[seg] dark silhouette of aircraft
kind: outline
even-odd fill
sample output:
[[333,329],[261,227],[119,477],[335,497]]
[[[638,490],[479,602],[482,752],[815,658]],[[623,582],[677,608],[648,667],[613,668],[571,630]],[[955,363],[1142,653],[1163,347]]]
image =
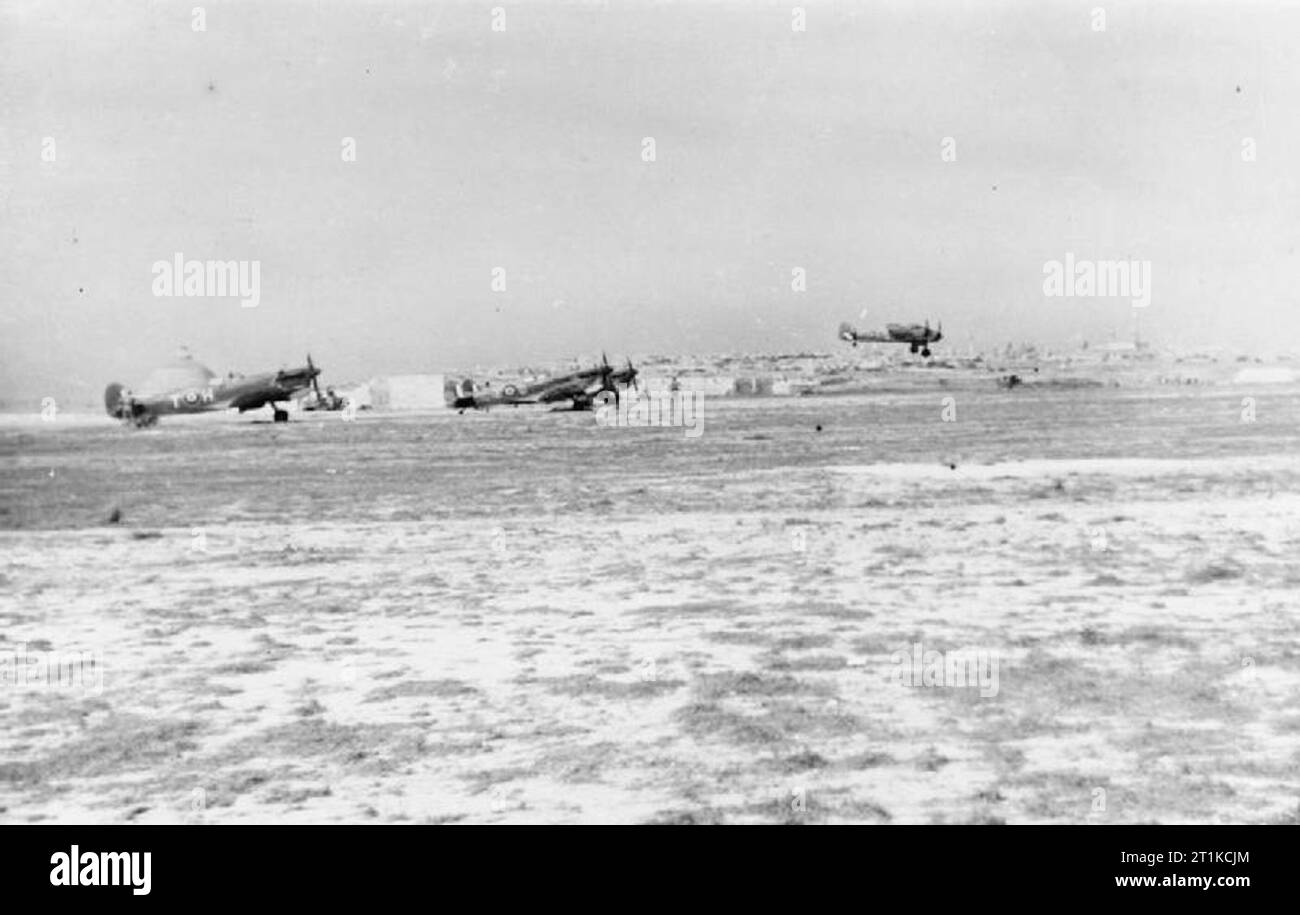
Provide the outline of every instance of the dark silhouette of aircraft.
[[927,320],[924,324],[887,324],[884,331],[858,332],[849,322],[843,322],[839,329],[839,338],[856,346],[860,342],[903,343],[909,344],[911,353],[915,354],[919,351],[924,358],[932,356],[928,344],[942,340],[942,326],[941,321],[937,329],[931,329]]
[[620,387],[630,386],[636,391],[638,371],[628,358],[626,368],[616,369],[611,366],[603,353],[601,365],[527,384],[508,383],[495,390],[489,383],[477,384],[471,379],[447,382],[445,393],[448,405],[463,413],[467,409],[486,410],[493,406],[531,404],[557,404],[570,401],[572,410],[590,410],[595,400],[606,392],[612,393],[616,404],[620,396]]
[[288,412],[276,405],[291,399],[297,393],[311,387],[315,390],[317,398],[321,397],[317,380],[320,371],[308,354],[306,367],[246,376],[231,374],[222,380],[186,354],[177,362],[155,372],[137,395],[118,383],[109,384],[105,392],[105,405],[107,414],[140,428],[154,425],[160,416],[238,409],[241,413],[268,405],[272,406],[274,422],[288,421]]

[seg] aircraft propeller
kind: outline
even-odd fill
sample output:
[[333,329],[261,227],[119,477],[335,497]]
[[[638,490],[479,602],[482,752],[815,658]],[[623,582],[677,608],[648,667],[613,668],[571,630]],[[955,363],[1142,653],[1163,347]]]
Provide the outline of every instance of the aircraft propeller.
[[602,363],[597,369],[601,379],[601,389],[614,393],[616,398],[619,396],[618,388],[613,382],[614,378],[621,375],[623,383],[639,393],[639,386],[636,379],[639,371],[634,367],[630,358],[627,359],[627,368],[623,370],[615,370],[608,360],[606,352],[602,352]]
[[307,367],[312,386],[318,403],[322,400],[317,378],[319,371],[313,364],[310,353],[307,353]]

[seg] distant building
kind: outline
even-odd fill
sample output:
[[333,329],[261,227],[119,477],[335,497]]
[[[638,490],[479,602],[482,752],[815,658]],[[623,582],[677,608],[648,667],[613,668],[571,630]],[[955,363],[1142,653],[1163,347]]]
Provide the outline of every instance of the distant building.
[[1296,381],[1297,375],[1295,370],[1283,367],[1251,367],[1240,370],[1233,378],[1233,383],[1240,384],[1271,384],[1290,383]]

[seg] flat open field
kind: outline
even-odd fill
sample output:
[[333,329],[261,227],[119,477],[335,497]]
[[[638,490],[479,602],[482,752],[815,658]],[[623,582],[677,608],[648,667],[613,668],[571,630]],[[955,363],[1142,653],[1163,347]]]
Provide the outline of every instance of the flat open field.
[[[14,662],[0,697],[0,822],[406,821],[411,822],[1296,822],[1300,804],[1300,397],[1296,388],[1002,390],[971,384],[877,396],[705,402],[703,430],[599,428],[591,415],[498,410],[486,415],[320,417],[281,426],[230,416],[172,420],[140,433],[98,419],[0,426],[0,656],[95,652],[103,681],[16,683]],[[986,652],[996,683],[899,682],[903,657],[965,649]]]

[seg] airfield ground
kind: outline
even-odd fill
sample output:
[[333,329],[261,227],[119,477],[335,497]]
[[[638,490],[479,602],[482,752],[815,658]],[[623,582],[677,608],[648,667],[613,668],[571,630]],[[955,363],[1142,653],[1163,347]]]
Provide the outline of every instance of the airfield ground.
[[[231,416],[170,420],[140,433],[103,421],[11,422],[0,429],[0,656],[31,658],[85,651],[102,661],[103,680],[42,684],[5,682],[0,699],[0,822],[404,821],[409,822],[1297,822],[1300,809],[1300,388],[999,389],[984,381],[871,396],[706,401],[702,436],[671,428],[599,428],[590,415],[497,410],[485,415],[317,416],[282,426]],[[996,695],[961,685],[900,685],[895,652],[979,650],[998,664]]]

